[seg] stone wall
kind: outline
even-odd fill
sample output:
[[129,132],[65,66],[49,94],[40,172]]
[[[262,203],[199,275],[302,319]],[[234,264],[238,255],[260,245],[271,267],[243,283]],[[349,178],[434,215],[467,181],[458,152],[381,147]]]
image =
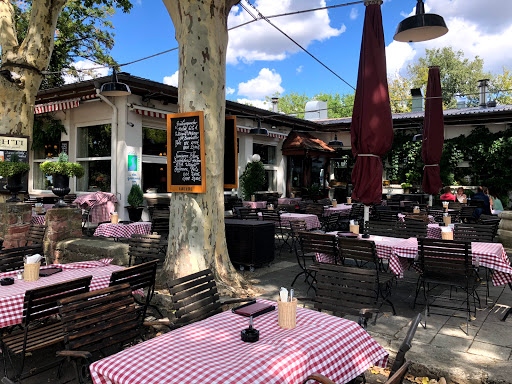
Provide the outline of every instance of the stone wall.
[[512,211],[504,211],[499,214],[501,220],[499,225],[498,234],[498,241],[502,243],[505,248],[512,248]]
[[69,263],[93,260],[99,260],[107,258],[113,259],[112,264],[126,266],[128,266],[129,262],[128,249],[129,247],[127,243],[117,242],[109,240],[105,240],[86,238],[80,239],[70,239],[59,241],[56,246],[57,251],[60,263]]
[[5,248],[13,248],[23,246],[25,245],[26,235],[30,226],[32,215],[32,208],[30,204],[22,203],[0,203],[0,237],[4,239],[3,246]]
[[46,214],[46,222],[47,228],[44,239],[44,253],[46,258],[49,263],[58,263],[60,262],[57,244],[60,241],[72,238],[82,238],[82,231],[81,227],[82,223],[81,209],[71,208],[55,208],[53,209],[49,209]]

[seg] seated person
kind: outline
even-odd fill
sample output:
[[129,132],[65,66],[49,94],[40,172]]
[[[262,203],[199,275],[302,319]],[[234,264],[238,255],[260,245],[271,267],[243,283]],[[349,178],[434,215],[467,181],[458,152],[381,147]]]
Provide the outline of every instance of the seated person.
[[455,201],[456,197],[451,192],[451,190],[449,186],[446,186],[443,191],[445,193],[440,196],[440,200],[449,201]]
[[484,201],[484,208],[476,208],[474,212],[474,216],[478,218],[482,213],[490,215],[491,213],[489,197],[484,193],[483,187],[479,186],[477,189],[477,193],[473,196],[473,200],[480,200]]
[[464,189],[461,187],[460,186],[457,190],[456,198],[459,203],[463,203],[466,198],[467,200],[467,196],[464,193]]
[[493,201],[493,209],[495,214],[496,214],[504,210],[501,200],[500,200],[497,195],[493,190],[491,194]]

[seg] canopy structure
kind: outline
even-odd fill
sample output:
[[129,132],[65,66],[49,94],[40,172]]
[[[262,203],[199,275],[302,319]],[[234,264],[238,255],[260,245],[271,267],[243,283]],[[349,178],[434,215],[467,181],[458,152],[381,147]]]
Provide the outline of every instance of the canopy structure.
[[443,185],[440,176],[440,168],[439,164],[441,159],[443,149],[444,137],[444,122],[442,100],[442,91],[440,79],[440,70],[438,66],[429,67],[429,70],[425,107],[422,149],[422,158],[425,165],[422,185],[424,193],[433,194],[438,194]]
[[282,151],[283,155],[293,155],[316,156],[336,157],[336,151],[321,140],[308,133],[292,131],[284,142],[283,144]]
[[383,167],[381,159],[391,148],[393,138],[392,117],[389,98],[386,69],[385,46],[380,5],[383,1],[365,1],[366,6],[357,83],[352,119],[351,130],[352,151],[356,160],[352,174],[352,182],[354,186],[352,198],[367,205],[380,203],[382,199],[382,177]]

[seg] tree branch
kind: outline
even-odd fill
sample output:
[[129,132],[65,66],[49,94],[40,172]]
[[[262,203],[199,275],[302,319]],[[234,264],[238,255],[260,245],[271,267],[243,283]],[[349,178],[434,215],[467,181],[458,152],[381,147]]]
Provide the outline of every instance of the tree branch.
[[7,51],[11,51],[13,48],[18,46],[17,34],[16,34],[14,18],[14,9],[10,1],[11,0],[0,0],[0,44],[2,53],[2,57]]

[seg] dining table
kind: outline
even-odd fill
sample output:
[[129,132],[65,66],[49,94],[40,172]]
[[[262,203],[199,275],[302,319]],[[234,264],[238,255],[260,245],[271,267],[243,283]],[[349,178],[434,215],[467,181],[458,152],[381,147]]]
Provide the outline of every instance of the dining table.
[[31,220],[31,224],[40,225],[44,225],[45,223],[45,214],[41,214],[33,213],[32,216]]
[[302,198],[297,198],[285,197],[281,197],[283,198],[278,198],[278,205],[295,205],[302,201]]
[[73,204],[77,204],[83,209],[89,206],[90,210],[90,223],[99,223],[104,222],[110,220],[110,214],[116,210],[116,204],[118,201],[115,195],[111,193],[103,192],[99,191],[80,195],[73,201]]
[[[249,318],[227,311],[177,329],[90,364],[91,375],[94,384],[135,384],[164,383],[195,384],[199,383],[224,384],[302,383],[308,375],[317,372],[325,375],[338,383],[345,383],[355,378],[372,366],[386,367],[388,352],[381,346],[360,326],[355,322],[327,314],[299,307],[296,313],[296,327],[285,330],[278,325],[278,309],[274,310],[254,318],[254,328],[259,331],[259,340],[255,342],[245,342],[241,340],[241,331],[249,327]],[[259,302],[276,306],[276,302],[257,300]]]
[[326,207],[325,206],[323,216],[327,217],[335,213],[347,214],[348,215],[350,213],[352,206],[351,204],[347,204],[341,203],[343,204],[337,204],[337,206],[336,207],[332,206]]
[[243,206],[246,207],[256,209],[266,209],[267,207],[267,201],[243,201]]
[[289,213],[281,213],[280,216],[281,221],[281,225],[286,227],[290,227],[290,221],[297,220],[304,220],[306,224],[307,230],[316,229],[322,227],[317,215],[311,214]]
[[151,234],[151,222],[136,222],[127,224],[119,223],[104,223],[99,225],[94,232],[93,236],[111,237],[115,239],[120,238],[130,238],[134,234],[140,234],[147,235]]
[[0,274],[0,278],[11,277],[15,279],[14,284],[0,287],[0,328],[6,327],[22,323],[25,292],[29,290],[63,282],[87,276],[92,276],[90,290],[95,290],[108,287],[111,274],[115,271],[123,269],[125,267],[109,264],[113,259],[104,259],[97,261],[90,261],[62,264],[56,264],[40,267],[43,269],[56,267],[62,269],[62,271],[45,277],[41,277],[35,281],[25,281],[22,279],[16,279],[17,271],[4,272]]

